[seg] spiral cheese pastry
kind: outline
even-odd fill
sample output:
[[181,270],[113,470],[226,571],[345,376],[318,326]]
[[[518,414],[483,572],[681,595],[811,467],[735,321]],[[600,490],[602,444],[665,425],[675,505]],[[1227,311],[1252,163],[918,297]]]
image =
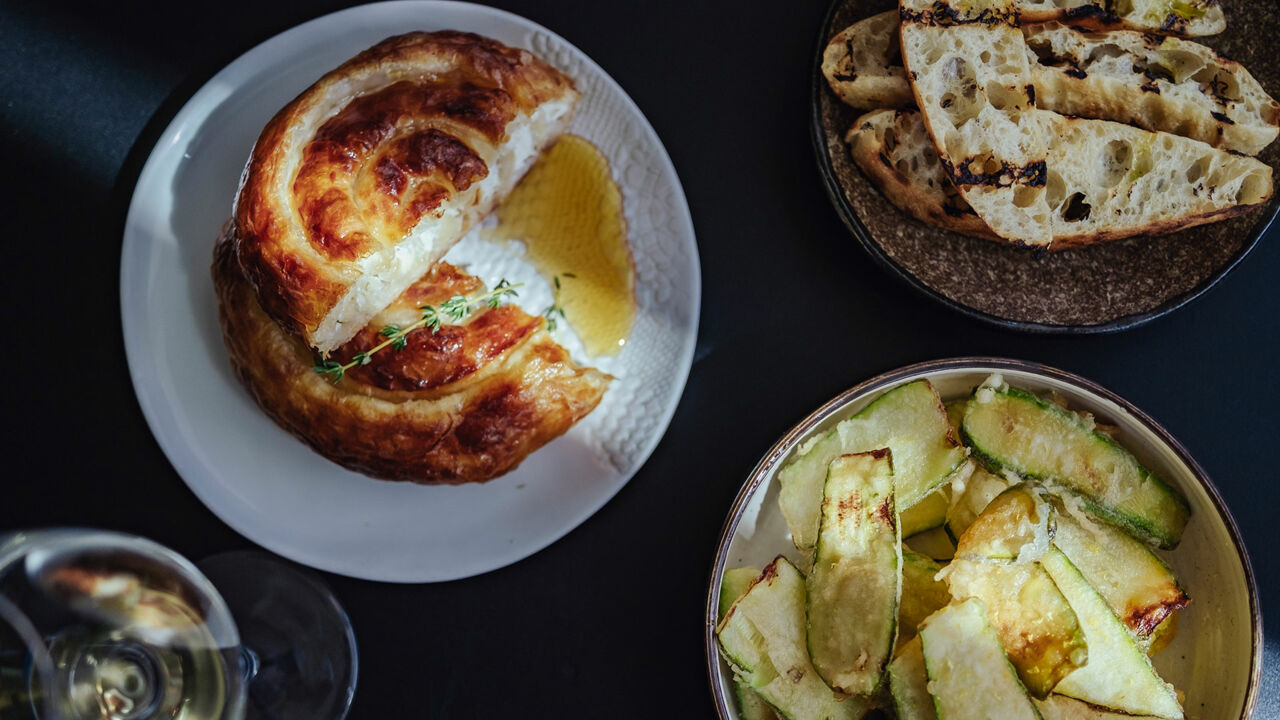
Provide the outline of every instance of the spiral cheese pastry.
[[[236,260],[234,233],[229,226],[216,245],[212,270],[223,336],[235,373],[269,417],[325,457],[348,468],[378,478],[429,484],[454,484],[487,480],[509,471],[533,451],[563,433],[598,404],[611,378],[605,373],[575,365],[565,350],[552,340],[541,317],[532,317],[513,304],[481,310],[463,324],[418,329],[408,334],[405,348],[374,353],[369,364],[353,368],[336,384],[313,372],[314,354],[304,341],[286,331],[266,314]],[[331,355],[344,363],[382,340],[377,330],[391,323],[408,325],[421,314],[418,307],[479,291],[481,282],[441,261]]]
[[321,78],[283,109],[263,129],[244,172],[234,212],[237,258],[266,315],[325,355],[352,339],[371,319],[424,275],[467,230],[503,199],[539,155],[567,126],[579,97],[570,78],[529,53],[474,34],[446,31],[400,35],[380,42]]

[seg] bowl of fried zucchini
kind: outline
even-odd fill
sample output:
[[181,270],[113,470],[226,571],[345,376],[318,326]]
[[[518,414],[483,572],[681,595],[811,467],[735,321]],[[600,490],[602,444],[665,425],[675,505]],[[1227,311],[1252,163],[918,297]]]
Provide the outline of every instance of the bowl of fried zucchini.
[[797,425],[766,453],[739,493],[722,531],[708,589],[705,642],[713,695],[721,718],[960,720],[975,718],[1070,720],[1141,718],[1225,720],[1252,717],[1262,660],[1261,618],[1251,566],[1238,530],[1215,486],[1177,440],[1141,410],[1086,379],[1042,365],[1006,359],[961,358],[917,364],[881,375],[840,394]]

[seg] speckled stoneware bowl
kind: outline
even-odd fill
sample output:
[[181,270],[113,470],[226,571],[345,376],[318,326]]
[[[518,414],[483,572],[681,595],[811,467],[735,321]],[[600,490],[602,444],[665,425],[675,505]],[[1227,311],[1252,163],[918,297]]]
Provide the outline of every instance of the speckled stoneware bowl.
[[[835,0],[820,31],[812,71],[812,136],[819,165],[828,193],[845,224],[876,261],[922,292],[963,313],[1005,327],[1038,332],[1083,333],[1115,331],[1137,326],[1178,308],[1208,290],[1244,258],[1276,216],[1280,197],[1241,217],[1160,237],[1130,239],[1087,248],[1048,254],[969,237],[927,226],[895,208],[866,180],[851,159],[842,137],[861,112],[843,104],[830,90],[820,71],[822,49],[833,35],[854,22],[895,6],[888,0]],[[1244,65],[1273,97],[1280,97],[1280,54],[1273,49],[1280,34],[1280,15],[1273,0],[1222,0],[1229,27],[1221,36],[1196,39]],[[1262,161],[1280,168],[1280,144],[1277,140],[1258,156]]]
[[1056,391],[1075,409],[1084,410],[1119,428],[1118,440],[1146,466],[1184,492],[1193,513],[1178,548],[1158,553],[1174,570],[1193,602],[1180,613],[1177,634],[1171,645],[1152,659],[1161,676],[1183,692],[1187,720],[1248,720],[1256,704],[1262,664],[1262,623],[1251,565],[1237,527],[1213,483],[1177,440],[1145,413],[1107,390],[1073,374],[1034,363],[994,358],[956,358],[908,366],[868,380],[835,397],[789,431],[764,456],[745,482],[727,517],[712,566],[705,611],[705,646],[712,691],[721,720],[738,719],[730,670],[719,655],[714,634],[721,577],[726,569],[747,565],[761,568],[780,553],[797,562],[802,558],[793,545],[777,503],[776,472],[803,440],[828,430],[893,387],[918,379],[929,379],[945,399],[963,397],[993,373],[1001,373],[1009,384],[1039,393]]

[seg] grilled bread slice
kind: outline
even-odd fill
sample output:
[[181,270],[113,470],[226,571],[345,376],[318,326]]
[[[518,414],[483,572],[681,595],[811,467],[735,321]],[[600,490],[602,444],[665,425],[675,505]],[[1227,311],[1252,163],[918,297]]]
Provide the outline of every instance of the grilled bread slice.
[[[1146,129],[1170,132],[1254,156],[1280,134],[1280,106],[1244,67],[1195,42],[1128,31],[1086,33],[1055,23],[1022,27],[1036,61],[1030,66],[1037,107],[1065,114],[1130,123]],[[914,104],[905,74],[896,72],[900,54],[895,44],[886,48],[879,34],[883,25],[897,21],[897,14],[891,11],[863,20],[842,31],[825,50],[824,71],[835,94],[857,109],[906,108]],[[873,93],[868,78],[876,77]]]
[[1053,140],[1049,161],[1047,194],[1052,216],[1055,250],[1141,234],[1163,234],[1241,214],[1254,205],[1268,200],[1272,193],[1272,168],[1258,160],[1216,149],[1202,142],[1162,132],[1150,132],[1119,123],[1049,115]]
[[927,130],[938,149],[940,161],[962,196],[996,234],[1015,243],[1042,247],[1050,244],[1050,209],[1045,199],[1047,142],[1035,105],[1026,45],[1011,0],[980,0],[952,6],[941,0],[900,0],[901,45],[905,66]]
[[855,162],[886,197],[897,207],[926,223],[964,234],[993,239],[999,239],[958,193],[941,165],[937,152],[917,111],[877,110],[862,116],[856,121],[845,137]]
[[871,16],[848,27],[832,38],[823,53],[822,71],[833,91],[844,102],[856,108],[867,110],[882,108],[905,108],[914,106],[915,102],[902,65],[898,31],[898,12],[889,11]]
[[409,33],[384,40],[331,71],[286,106],[264,127],[245,169],[234,212],[238,260],[267,315],[325,355],[347,342],[377,314],[427,272],[469,228],[494,208],[568,124],[579,97],[570,78],[528,52],[474,34],[442,31]]
[[1242,65],[1217,55],[1211,48],[1191,41],[1127,31],[1085,34],[1056,23],[1023,28],[1027,43],[1039,60],[1033,69],[1038,105],[1066,114],[1128,122],[1147,129],[1170,132],[1254,156],[1280,134],[1280,107]]
[[[1240,214],[1269,199],[1272,193],[1272,169],[1258,160],[1215,149],[1197,141],[1164,133],[1148,132],[1114,122],[1070,118],[1043,112],[1052,141],[1047,162],[1047,201],[1051,208],[1052,251],[1138,235],[1166,233]],[[917,112],[882,110],[859,117],[847,137],[855,161],[893,204],[925,222],[977,237],[994,236],[969,209],[941,183],[947,179],[932,156],[936,151]]]
[[1200,36],[1218,34],[1226,28],[1226,21],[1218,0],[1015,0],[1023,25],[1057,21],[1098,30],[1127,29],[1167,35]]

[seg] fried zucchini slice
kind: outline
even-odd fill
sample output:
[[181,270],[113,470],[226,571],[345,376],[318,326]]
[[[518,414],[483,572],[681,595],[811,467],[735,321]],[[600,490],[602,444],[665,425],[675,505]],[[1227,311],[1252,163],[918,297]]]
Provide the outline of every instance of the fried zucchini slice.
[[[743,595],[761,573],[759,569],[752,567],[740,567],[726,570],[722,576],[719,598],[718,618],[722,620],[734,602]],[[734,677],[734,689],[740,715],[743,720],[776,720],[777,716],[771,706],[765,701],[740,678]]]
[[1112,525],[1063,509],[1057,513],[1057,529],[1053,542],[1067,557],[1125,625],[1141,639],[1150,638],[1154,630],[1190,601],[1171,569],[1145,545]]
[[1183,714],[1173,687],[1161,679],[1127,628],[1115,615],[1102,597],[1087,581],[1071,561],[1055,547],[1041,559],[1041,564],[1064,594],[1077,614],[1089,648],[1088,662],[1062,680],[1056,688],[1055,692],[1099,706],[1135,715],[1151,715],[1172,720],[1182,720]]
[[991,501],[971,524],[957,542],[956,557],[986,560],[1015,560],[1034,561],[1047,550],[1056,530],[1056,519],[1051,506],[1034,490],[1025,484],[1021,483],[1004,490]]
[[945,523],[948,532],[954,540],[962,537],[970,525],[992,500],[1012,484],[1008,479],[988,472],[979,466],[963,481],[962,490],[953,485],[953,501],[948,510]]
[[951,596],[946,583],[935,578],[943,566],[930,558],[914,552],[904,547],[902,557],[902,590],[898,613],[897,647],[902,648],[916,636],[919,624],[926,618],[949,603]]
[[779,505],[797,547],[803,550],[813,547],[817,538],[819,509],[828,466],[838,455],[890,448],[894,459],[896,504],[900,512],[910,508],[938,487],[964,462],[966,454],[949,422],[938,394],[927,380],[919,380],[892,389],[826,434],[805,442],[777,475],[780,488]]
[[920,631],[929,690],[933,698],[939,720],[1042,720],[1005,654],[1000,642],[987,620],[988,612],[979,599],[972,598],[940,610],[925,621]]
[[901,512],[900,517],[900,526],[902,535],[906,537],[941,526],[946,522],[947,512],[951,504],[949,487],[944,484],[911,507]]
[[1046,571],[1035,563],[1050,548],[1052,507],[1026,485],[1018,485],[1000,494],[971,525],[958,544],[957,556],[944,575],[954,598],[980,597],[989,613],[989,621],[1027,689],[1037,698],[1044,698],[1063,678],[1084,664],[1089,656],[1085,637],[1073,609]]
[[912,550],[938,561],[948,561],[955,555],[955,545],[945,528],[940,527],[918,533],[906,538],[904,542]]
[[863,698],[839,698],[822,680],[812,666],[806,646],[805,612],[806,596],[804,576],[784,557],[780,556],[769,564],[741,598],[732,604],[717,629],[717,637],[722,655],[733,669],[735,674],[788,720],[858,720],[864,716],[870,704]]
[[1050,577],[1038,564],[1005,564],[997,562],[956,559],[948,567],[946,579],[953,598],[980,598],[989,612],[988,622],[1001,641],[1010,661],[1028,690],[1037,697],[1045,697],[1064,678],[1086,663],[1091,650],[1073,609]]
[[1145,542],[1169,549],[1177,545],[1190,514],[1189,506],[1180,493],[1140,464],[1134,456],[1110,437],[1095,431],[1091,420],[1022,390],[1008,386],[996,376],[977,388],[966,408],[960,434],[976,458],[994,472],[1008,471],[1063,488],[1081,498],[1087,511],[1119,526]]
[[928,683],[921,642],[919,637],[915,637],[904,646],[898,655],[890,664],[888,670],[889,684],[894,707],[899,720],[938,720],[928,687]]
[[901,588],[902,552],[894,501],[894,476],[892,460],[888,449],[840,456],[830,463],[821,509],[821,521],[813,568],[807,580],[808,600],[808,648],[814,667],[832,689],[847,695],[870,695],[879,688],[893,647]]

